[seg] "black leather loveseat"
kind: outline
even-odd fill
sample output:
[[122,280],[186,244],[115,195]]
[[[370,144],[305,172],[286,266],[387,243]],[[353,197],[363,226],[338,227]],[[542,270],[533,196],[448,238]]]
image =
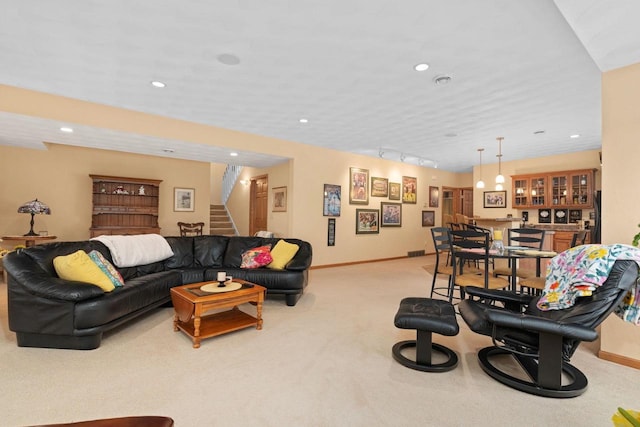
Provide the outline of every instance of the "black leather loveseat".
[[267,288],[267,295],[285,294],[287,306],[295,306],[308,282],[308,272],[312,259],[312,249],[309,243],[296,239],[283,239],[299,246],[299,250],[283,271],[265,268],[251,269],[240,268],[242,253],[248,249],[269,244],[274,245],[281,239],[256,237],[199,236],[195,237],[165,237],[175,255],[165,260],[135,267],[118,268],[126,284],[106,294],[100,287],[59,279],[53,266],[53,258],[80,250],[87,252],[97,250],[112,263],[110,250],[100,241],[61,242],[35,246],[8,254],[3,260],[8,277],[8,310],[10,330],[17,333],[18,346],[81,349],[93,349],[100,345],[103,332],[118,326],[148,311],[171,302],[169,288],[183,284],[215,280],[218,271],[224,271],[231,276],[259,284]]

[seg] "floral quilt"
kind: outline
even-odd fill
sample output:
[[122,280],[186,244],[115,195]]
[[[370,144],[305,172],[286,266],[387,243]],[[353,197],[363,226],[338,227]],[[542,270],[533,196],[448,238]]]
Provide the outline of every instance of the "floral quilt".
[[[545,311],[565,309],[573,306],[578,297],[591,296],[594,291],[605,282],[616,260],[635,260],[640,266],[640,249],[632,246],[620,244],[613,245],[583,245],[572,248],[559,254],[553,258],[547,270],[545,288],[537,304],[538,308]],[[625,321],[640,325],[640,287],[637,281],[632,287],[620,306],[616,308],[615,313]]]

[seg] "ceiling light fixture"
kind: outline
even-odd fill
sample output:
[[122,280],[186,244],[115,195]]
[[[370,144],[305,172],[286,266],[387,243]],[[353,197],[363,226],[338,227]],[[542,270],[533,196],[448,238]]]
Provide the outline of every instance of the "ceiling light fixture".
[[580,134],[574,134],[569,136],[571,137],[569,138],[576,139],[574,138],[579,138],[580,136]]
[[61,126],[60,131],[67,133],[73,133],[73,129],[69,127],[62,127]]
[[233,157],[237,157],[238,155],[238,153],[236,152],[231,152],[229,155]]
[[232,66],[237,65],[240,63],[240,59],[236,55],[227,53],[219,54],[217,58],[219,62],[223,64]]
[[498,137],[497,139],[499,143],[499,152],[496,156],[498,159],[499,170],[495,180],[496,184],[496,190],[501,191],[503,188],[502,184],[505,182],[505,179],[501,172],[501,161],[502,155],[501,148],[503,137]]
[[171,153],[175,152],[175,150],[171,148],[165,148],[161,150],[166,153]]
[[479,153],[479,157],[480,161],[479,166],[479,172],[480,178],[476,184],[476,188],[481,189],[485,188],[485,184],[482,178],[482,153],[484,150],[484,148],[478,148],[477,150]]
[[445,85],[449,83],[450,83],[452,77],[444,75],[439,75],[441,76],[436,76],[433,80],[436,85]]
[[153,81],[152,80],[151,85],[157,88],[163,88],[167,85],[165,83],[158,81]]
[[429,65],[425,63],[420,63],[416,65],[415,64],[414,69],[417,71],[426,71],[429,67]]
[[304,118],[302,118],[298,120],[300,121],[298,122],[303,123],[308,123],[308,119]]
[[412,154],[403,152],[390,148],[380,147],[378,153],[378,157],[393,161],[398,161],[406,163],[413,164],[420,166],[437,168],[438,166],[437,162],[433,160]]

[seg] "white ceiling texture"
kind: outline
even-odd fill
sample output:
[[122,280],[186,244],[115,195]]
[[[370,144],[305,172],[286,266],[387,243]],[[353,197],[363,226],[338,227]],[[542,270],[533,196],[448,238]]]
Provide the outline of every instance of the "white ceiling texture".
[[[0,19],[0,84],[18,87],[255,134],[361,154],[414,161],[423,158],[425,165],[456,172],[469,172],[478,161],[477,148],[485,148],[484,162],[495,163],[499,136],[503,137],[503,161],[595,149],[601,146],[601,72],[640,62],[640,2],[636,0],[395,0],[108,0],[2,0]],[[0,144],[44,148],[42,141],[215,162],[229,162],[228,149],[155,138],[72,124],[74,134],[61,134],[57,122],[0,111]],[[286,158],[241,151],[237,163],[264,168]],[[414,71],[417,63],[429,63],[427,71]],[[149,84],[155,79],[167,85],[159,90]],[[172,147],[174,153],[164,153],[157,147]],[[436,84],[443,77],[451,78],[447,84]]]

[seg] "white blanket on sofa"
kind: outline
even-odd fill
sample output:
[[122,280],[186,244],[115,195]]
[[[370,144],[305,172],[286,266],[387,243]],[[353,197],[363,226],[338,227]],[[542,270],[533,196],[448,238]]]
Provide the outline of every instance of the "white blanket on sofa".
[[173,256],[173,251],[165,238],[157,234],[141,234],[139,235],[103,235],[90,239],[99,241],[106,245],[109,249],[114,263],[117,267],[129,267],[148,264],[166,259]]

